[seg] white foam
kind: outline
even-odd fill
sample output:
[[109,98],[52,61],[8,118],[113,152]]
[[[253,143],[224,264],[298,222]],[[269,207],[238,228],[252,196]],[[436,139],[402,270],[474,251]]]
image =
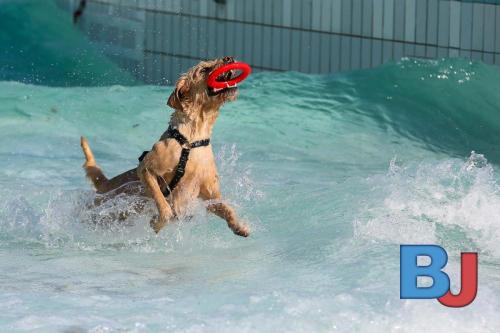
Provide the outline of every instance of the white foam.
[[472,152],[470,157],[465,161],[450,159],[421,163],[416,165],[398,166],[395,160],[390,162],[389,174],[368,179],[376,188],[372,203],[362,211],[354,223],[355,234],[359,237],[387,241],[400,244],[409,243],[442,243],[462,250],[475,249],[500,258],[500,222],[500,189],[496,180],[495,171],[483,155]]

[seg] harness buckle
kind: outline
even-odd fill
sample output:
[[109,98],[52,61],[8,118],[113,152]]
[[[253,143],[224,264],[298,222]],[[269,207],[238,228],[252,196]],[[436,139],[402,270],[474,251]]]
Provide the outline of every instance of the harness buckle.
[[[172,138],[176,140],[182,149],[178,164],[173,177],[169,184],[168,183],[163,191],[164,196],[168,197],[172,192],[185,173],[187,163],[189,158],[190,150],[198,147],[207,146],[210,144],[210,138],[206,139],[197,141],[190,143],[178,130],[174,128],[169,126],[168,131],[167,129],[168,138]],[[148,152],[146,150],[141,156],[138,160],[142,161]]]

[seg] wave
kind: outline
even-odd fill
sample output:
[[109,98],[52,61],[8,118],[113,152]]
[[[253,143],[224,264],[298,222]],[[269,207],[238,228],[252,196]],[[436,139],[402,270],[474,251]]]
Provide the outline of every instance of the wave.
[[[498,110],[500,103],[500,76],[497,68],[480,62],[473,62],[463,59],[423,60],[405,58],[398,62],[389,63],[378,68],[348,73],[318,76],[295,73],[276,74],[266,73],[255,75],[252,81],[252,91],[247,95],[242,93],[242,100],[250,103],[253,111],[264,107],[270,115],[263,117],[264,127],[270,119],[284,118],[285,122],[276,122],[277,126],[286,125],[297,116],[307,115],[307,124],[297,123],[302,126],[314,125],[318,140],[327,142],[351,134],[351,139],[362,141],[367,134],[377,131],[385,138],[376,138],[381,144],[381,155],[389,147],[403,146],[406,140],[412,141],[416,148],[454,157],[466,157],[474,150],[487,156],[489,161],[496,163],[500,162],[500,156],[497,144],[500,140],[500,114]],[[344,142],[355,150],[360,142]],[[318,125],[319,120],[326,123],[322,126]]]
[[51,86],[97,86],[117,84],[129,85],[135,83],[135,79],[129,74],[125,72],[105,57],[100,49],[90,43],[87,39],[72,23],[70,14],[60,9],[53,0],[46,1],[28,0],[3,0],[0,6],[0,80],[14,81]]
[[496,258],[500,258],[500,247],[497,240],[500,236],[500,200],[500,188],[493,168],[482,155],[474,153],[465,161],[455,159],[415,162],[404,166],[395,158],[391,161],[388,174],[371,177],[367,180],[372,190],[370,204],[364,208],[361,216],[353,222],[356,237],[399,244],[441,244],[451,251],[463,252],[467,250]]
[[[308,75],[297,73],[258,73],[242,85],[239,100],[223,107],[212,138],[224,196],[255,231],[247,240],[234,236],[222,220],[207,215],[202,202],[193,207],[193,217],[168,226],[157,236],[147,226],[156,209],[151,201],[145,214],[134,214],[135,197],[117,197],[101,207],[92,206],[95,195],[84,178],[78,137],[86,135],[105,174],[112,176],[136,165],[139,154],[150,147],[166,128],[170,110],[164,105],[172,87],[139,86],[75,87],[52,87],[0,81],[0,249],[4,254],[1,304],[26,304],[12,308],[17,319],[7,319],[1,327],[46,330],[161,330],[167,322],[172,330],[210,331],[215,327],[278,330],[286,327],[293,331],[371,331],[424,330],[435,333],[449,327],[488,332],[498,327],[500,249],[496,241],[500,235],[499,153],[495,145],[499,130],[496,68],[455,58],[436,61],[405,59],[373,70],[333,75]],[[458,252],[468,250],[480,251],[480,290],[477,300],[469,307],[451,313],[436,302],[399,301],[399,244],[407,242],[430,242],[440,244],[450,251],[451,281],[459,283]],[[114,216],[124,209],[132,214],[125,223],[117,222]],[[47,318],[56,308],[65,310],[64,315]]]

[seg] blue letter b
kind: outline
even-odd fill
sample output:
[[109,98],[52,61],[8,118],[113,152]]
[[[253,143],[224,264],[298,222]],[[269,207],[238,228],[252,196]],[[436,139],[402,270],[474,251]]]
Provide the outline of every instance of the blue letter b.
[[[429,299],[438,298],[444,295],[449,290],[450,282],[448,275],[441,271],[445,266],[448,258],[445,250],[437,245],[400,245],[400,299]],[[418,287],[416,278],[420,276],[424,276],[432,278],[433,282],[432,286],[428,287]],[[431,258],[431,263],[427,266],[417,266],[417,258],[420,256],[427,256]]]

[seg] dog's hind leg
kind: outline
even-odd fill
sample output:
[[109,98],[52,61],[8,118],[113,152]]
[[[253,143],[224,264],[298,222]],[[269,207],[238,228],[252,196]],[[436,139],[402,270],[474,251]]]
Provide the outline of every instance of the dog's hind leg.
[[98,193],[104,193],[109,191],[108,180],[102,171],[99,166],[97,166],[95,161],[94,156],[86,138],[81,136],[81,146],[86,159],[85,163],[83,165],[84,170],[85,168],[86,175],[92,182]]

